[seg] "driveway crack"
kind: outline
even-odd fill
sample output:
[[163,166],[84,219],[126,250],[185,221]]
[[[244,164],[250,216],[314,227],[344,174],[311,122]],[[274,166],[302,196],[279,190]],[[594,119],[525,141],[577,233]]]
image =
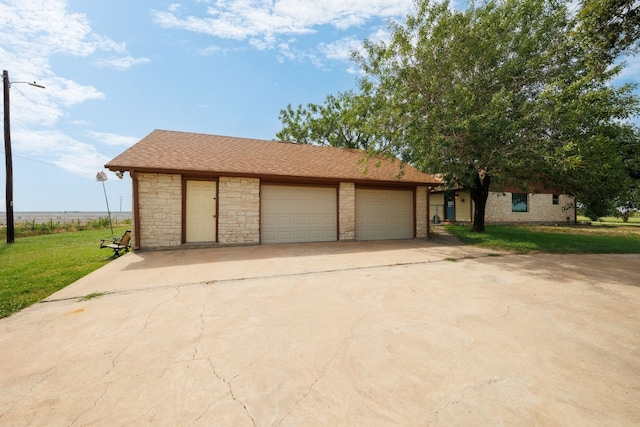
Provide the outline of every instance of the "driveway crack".
[[[376,270],[391,267],[397,267],[426,265],[444,262],[473,259],[492,256],[491,255],[467,255],[454,258],[431,260],[400,262],[376,265],[358,266],[310,271],[287,273],[283,273],[271,275],[252,276],[222,279],[205,280],[205,281],[168,284],[167,283],[150,285],[143,288],[133,288],[110,291],[100,291],[103,297],[114,295],[125,295],[144,292],[154,292],[169,289],[178,289],[187,287],[217,285],[237,282],[292,277],[300,277],[321,274],[325,274],[355,271]],[[48,304],[72,300],[76,300],[86,295],[77,295],[73,296],[60,298],[49,298],[39,301],[39,304]]]
[[[176,294],[160,302],[148,313],[142,326],[129,340],[111,360],[111,366],[106,373],[105,371],[104,378],[106,379],[116,368],[122,355],[148,327],[150,319],[160,306],[171,299],[173,299],[179,294],[179,290],[176,290]],[[88,413],[95,408],[96,408],[99,402],[104,396],[113,383],[114,382],[106,382],[104,389],[100,395],[95,400],[92,406],[81,412],[69,425],[70,426],[74,425],[82,416]]]
[[461,390],[457,399],[448,401],[448,402],[435,411],[434,418],[429,421],[427,425],[431,425],[434,420],[438,418],[440,413],[446,411],[450,406],[462,403],[465,399],[465,391],[471,390],[490,385],[506,380],[508,378],[502,377],[494,377],[488,378],[486,380],[464,386]]
[[233,380],[237,377],[237,375],[230,381],[219,375],[212,361],[208,359],[210,365],[213,373],[219,380],[226,384],[229,390],[229,394],[234,401],[241,405],[244,411],[251,421],[253,426],[256,427],[256,423],[254,419],[250,413],[245,403],[239,399],[237,397],[234,392],[231,384]]
[[201,307],[199,316],[200,324],[198,335],[195,340],[194,346],[193,347],[192,360],[198,359],[199,348],[202,338],[204,334],[205,326],[204,316],[205,314],[206,298],[203,298],[203,302]]
[[279,426],[285,421],[298,405],[310,395],[316,385],[324,376],[329,366],[344,349],[348,341],[352,339],[354,335],[354,331],[363,320],[363,319],[372,314],[371,310],[363,315],[355,321],[348,335],[343,339],[341,344],[328,361],[324,365],[320,373],[310,384],[305,394],[298,399],[283,418],[278,423]]

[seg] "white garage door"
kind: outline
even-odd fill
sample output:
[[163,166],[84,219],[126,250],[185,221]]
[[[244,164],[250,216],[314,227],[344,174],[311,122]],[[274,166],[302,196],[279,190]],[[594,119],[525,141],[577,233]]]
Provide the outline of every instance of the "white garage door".
[[413,191],[407,190],[356,189],[356,219],[355,224],[356,240],[410,239],[414,237]]
[[337,241],[337,192],[336,188],[264,185],[261,188],[261,243],[270,243],[330,241]]

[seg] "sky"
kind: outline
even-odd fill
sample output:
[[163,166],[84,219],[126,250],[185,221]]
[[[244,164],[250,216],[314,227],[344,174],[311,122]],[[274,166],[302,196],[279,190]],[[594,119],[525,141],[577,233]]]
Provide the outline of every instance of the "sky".
[[[106,203],[102,184],[95,179],[103,165],[155,129],[162,129],[272,140],[282,127],[277,115],[289,104],[322,103],[327,95],[355,88],[358,73],[348,55],[366,39],[376,40],[385,36],[390,18],[400,20],[412,11],[413,0],[186,0],[181,2],[157,0],[0,0],[0,68],[9,71],[11,128],[15,212],[44,211],[106,211]],[[131,210],[131,180],[127,173],[122,181],[107,170],[108,180],[104,183],[111,212]],[[0,177],[0,211],[5,211],[5,167],[2,161]],[[20,82],[34,81],[47,88],[41,89]]]
[[[95,179],[106,163],[155,129],[162,129],[272,140],[282,127],[277,115],[289,104],[322,103],[327,95],[356,88],[359,71],[348,56],[367,39],[374,41],[386,39],[389,20],[401,20],[413,10],[413,0],[185,0],[181,2],[158,0],[0,0],[0,67],[9,72],[14,194],[14,211],[106,211],[106,202],[102,184]],[[122,181],[107,170],[108,180],[104,184],[111,212],[131,211],[131,180],[127,173]],[[633,60],[619,79],[635,80],[640,70],[640,61]],[[5,211],[5,162],[0,167],[0,211]],[[35,82],[46,87],[42,89],[19,82]]]

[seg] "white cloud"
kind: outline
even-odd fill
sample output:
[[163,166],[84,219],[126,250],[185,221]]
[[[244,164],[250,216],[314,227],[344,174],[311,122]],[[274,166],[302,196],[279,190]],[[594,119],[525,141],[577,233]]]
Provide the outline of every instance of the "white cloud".
[[212,45],[207,47],[206,48],[197,50],[198,55],[206,56],[214,54],[223,51],[223,49],[219,46]]
[[354,37],[348,37],[329,43],[322,43],[318,46],[318,50],[322,53],[329,59],[345,61],[349,60],[353,51],[362,49],[362,41]]
[[[402,18],[413,10],[413,0],[273,0],[218,0],[214,2],[206,2],[206,7],[201,9],[199,13],[190,13],[182,8],[170,7],[164,11],[153,11],[153,17],[156,24],[166,29],[181,29],[224,39],[248,41],[250,45],[259,50],[272,49],[279,49],[282,58],[290,58],[294,51],[289,44],[283,44],[283,40],[293,37],[313,34],[325,26],[330,26],[340,31],[345,31],[359,27],[367,23],[383,20]],[[322,46],[324,53],[331,55],[332,59],[345,59],[345,53],[338,48],[339,40]]]
[[56,77],[48,81],[47,89],[51,96],[57,102],[67,107],[71,106],[91,100],[97,100],[104,99],[105,95],[92,86],[81,85],[74,81],[60,77]]
[[72,120],[72,123],[77,126],[86,127],[92,126],[95,123],[88,121],[79,119],[77,120]]
[[[343,61],[345,62],[350,60],[352,53],[362,51],[363,47],[363,40],[354,36],[350,36],[327,43],[320,43],[317,48],[318,51],[328,59],[333,60]],[[371,42],[375,43],[389,39],[390,35],[389,31],[386,29],[377,29],[366,38]],[[355,67],[351,66],[346,70],[351,74],[359,74],[362,72]]]
[[135,65],[150,62],[148,58],[143,57],[139,58],[135,58],[131,56],[125,56],[125,57],[110,59],[102,59],[95,62],[98,67],[108,67],[113,68],[119,71],[124,71]]
[[138,137],[119,135],[111,133],[90,131],[86,133],[94,139],[99,141],[107,145],[112,146],[119,146],[128,147],[134,144],[140,140]]
[[10,91],[11,119],[12,126],[24,128],[29,126],[36,127],[53,127],[61,117],[65,115],[66,108],[91,100],[99,100],[104,98],[104,94],[93,87],[82,85],[70,80],[53,76],[40,82],[46,85],[45,89],[36,88],[18,82],[24,79],[25,74],[9,74],[12,82]]
[[[51,64],[53,58],[68,56],[91,59],[94,64],[100,64],[122,70],[137,64],[148,62],[148,58],[136,58],[128,54],[126,43],[120,42],[94,32],[85,14],[69,12],[66,0],[1,0],[0,5],[0,31],[2,42],[0,49],[0,63],[9,71],[12,84],[10,92],[11,105],[12,144],[17,155],[22,153],[31,158],[56,165],[64,169],[84,176],[93,177],[109,158],[100,153],[96,145],[81,142],[55,129],[60,118],[67,115],[70,107],[89,101],[105,99],[105,94],[97,88],[57,75]],[[102,135],[102,143],[127,146],[132,141],[131,137],[97,133],[93,136]],[[35,80],[47,87],[43,90],[17,82]],[[75,123],[86,126],[91,124],[75,121]],[[101,59],[105,54],[111,58]]]
[[13,133],[12,140],[15,153],[35,160],[53,164],[70,172],[87,177],[93,177],[97,171],[103,169],[104,165],[110,158],[100,153],[94,145],[81,142],[61,132],[55,130],[35,131],[27,131],[19,130]]
[[13,52],[29,52],[32,56],[45,57],[60,53],[75,56],[86,57],[99,50],[121,52],[126,51],[126,45],[93,33],[86,16],[78,13],[69,13],[66,8],[66,0],[8,0],[0,5],[0,27],[3,31],[3,46],[12,46]]

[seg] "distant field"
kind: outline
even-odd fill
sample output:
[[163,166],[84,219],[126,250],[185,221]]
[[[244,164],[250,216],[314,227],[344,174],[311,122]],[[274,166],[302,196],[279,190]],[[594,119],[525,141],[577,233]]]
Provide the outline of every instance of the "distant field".
[[[14,219],[16,226],[28,224],[37,224],[58,223],[62,224],[74,222],[86,223],[108,217],[108,212],[104,211],[88,212],[73,211],[61,212],[55,212],[14,212]],[[131,212],[111,212],[111,218],[114,223],[119,223],[131,219]],[[6,212],[0,212],[0,226],[6,226]]]

